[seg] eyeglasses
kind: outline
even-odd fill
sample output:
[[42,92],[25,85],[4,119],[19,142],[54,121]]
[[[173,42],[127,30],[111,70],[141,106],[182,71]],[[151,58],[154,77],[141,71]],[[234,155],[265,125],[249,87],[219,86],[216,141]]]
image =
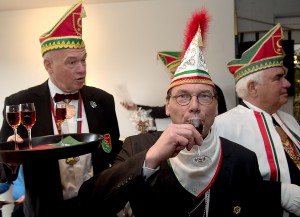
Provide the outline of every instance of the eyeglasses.
[[169,95],[170,98],[174,98],[177,103],[182,106],[185,106],[189,104],[193,96],[197,97],[199,104],[204,105],[210,105],[212,102],[215,96],[208,92],[204,92],[206,93],[201,93],[198,95],[182,94],[175,96]]

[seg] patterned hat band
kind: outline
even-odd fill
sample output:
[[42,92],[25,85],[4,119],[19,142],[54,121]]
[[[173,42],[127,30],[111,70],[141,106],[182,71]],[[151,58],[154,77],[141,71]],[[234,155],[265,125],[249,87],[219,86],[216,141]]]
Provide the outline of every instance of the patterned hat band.
[[214,84],[211,79],[209,74],[205,71],[201,70],[191,70],[193,71],[189,71],[178,73],[175,75],[169,87],[168,91],[172,88],[179,85],[186,84],[205,84],[209,85],[214,86]]
[[213,82],[209,79],[205,78],[200,78],[200,77],[196,79],[185,79],[172,82],[172,83],[169,88],[168,91],[172,88],[176,86],[178,86],[184,84],[205,84],[213,86],[215,86]]
[[275,57],[261,60],[251,64],[247,65],[240,69],[235,72],[234,77],[236,83],[241,79],[249,75],[259,71],[275,67],[282,67],[283,65],[283,57],[281,56],[277,57]]
[[85,44],[83,40],[82,39],[74,38],[64,38],[58,39],[60,38],[55,39],[51,38],[50,40],[44,42],[41,46],[41,53],[43,54],[47,52],[48,51],[61,49],[65,49],[69,48],[78,49],[85,48]]

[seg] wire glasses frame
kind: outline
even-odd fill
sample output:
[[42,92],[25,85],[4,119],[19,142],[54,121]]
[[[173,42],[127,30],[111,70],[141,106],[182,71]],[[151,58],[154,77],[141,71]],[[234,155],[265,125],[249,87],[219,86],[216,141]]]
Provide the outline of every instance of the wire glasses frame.
[[193,96],[195,96],[196,97],[199,104],[204,105],[210,105],[212,103],[215,96],[216,95],[214,95],[210,93],[200,93],[199,95],[181,94],[175,96],[169,95],[169,98],[173,98],[180,106],[185,106],[189,104]]

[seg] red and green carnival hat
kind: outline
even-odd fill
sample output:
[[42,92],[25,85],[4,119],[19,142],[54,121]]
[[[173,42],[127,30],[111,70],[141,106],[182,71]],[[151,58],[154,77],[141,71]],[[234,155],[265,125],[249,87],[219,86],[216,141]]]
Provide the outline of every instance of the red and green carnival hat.
[[182,52],[180,51],[160,51],[162,52],[158,52],[157,57],[167,68],[173,75],[177,68],[180,64]]
[[202,38],[205,34],[202,35],[203,31],[206,31],[208,23],[210,19],[205,8],[200,11],[195,13],[189,21],[187,26],[185,42],[188,46],[184,45],[184,56],[182,59],[180,64],[177,69],[169,86],[168,91],[172,88],[179,85],[186,84],[205,84],[209,85],[214,86],[214,84],[209,74],[207,66],[205,62],[204,57],[202,51],[200,47],[203,47],[203,43]]
[[54,27],[40,37],[41,52],[43,56],[47,51],[54,50],[71,48],[78,49],[86,47],[82,38],[82,19],[86,16],[82,5],[82,1],[79,1],[77,4],[73,5],[55,25]]
[[227,64],[228,69],[233,75],[235,79],[236,83],[241,79],[246,76],[265,69],[276,67],[283,67],[283,60],[284,54],[282,49],[281,40],[284,38],[282,29],[279,23],[270,30],[258,41],[251,47],[242,54],[241,59],[235,59],[231,61]]

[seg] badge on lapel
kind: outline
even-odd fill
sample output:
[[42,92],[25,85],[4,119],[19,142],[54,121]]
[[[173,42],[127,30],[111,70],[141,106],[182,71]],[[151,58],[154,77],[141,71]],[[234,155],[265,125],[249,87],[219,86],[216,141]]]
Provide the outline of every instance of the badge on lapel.
[[96,108],[97,106],[96,102],[92,101],[90,101],[90,105],[92,108]]
[[110,153],[112,149],[112,146],[110,134],[104,134],[104,138],[101,142],[102,149],[107,153]]
[[241,207],[239,206],[235,206],[233,209],[233,213],[237,215],[241,213]]

